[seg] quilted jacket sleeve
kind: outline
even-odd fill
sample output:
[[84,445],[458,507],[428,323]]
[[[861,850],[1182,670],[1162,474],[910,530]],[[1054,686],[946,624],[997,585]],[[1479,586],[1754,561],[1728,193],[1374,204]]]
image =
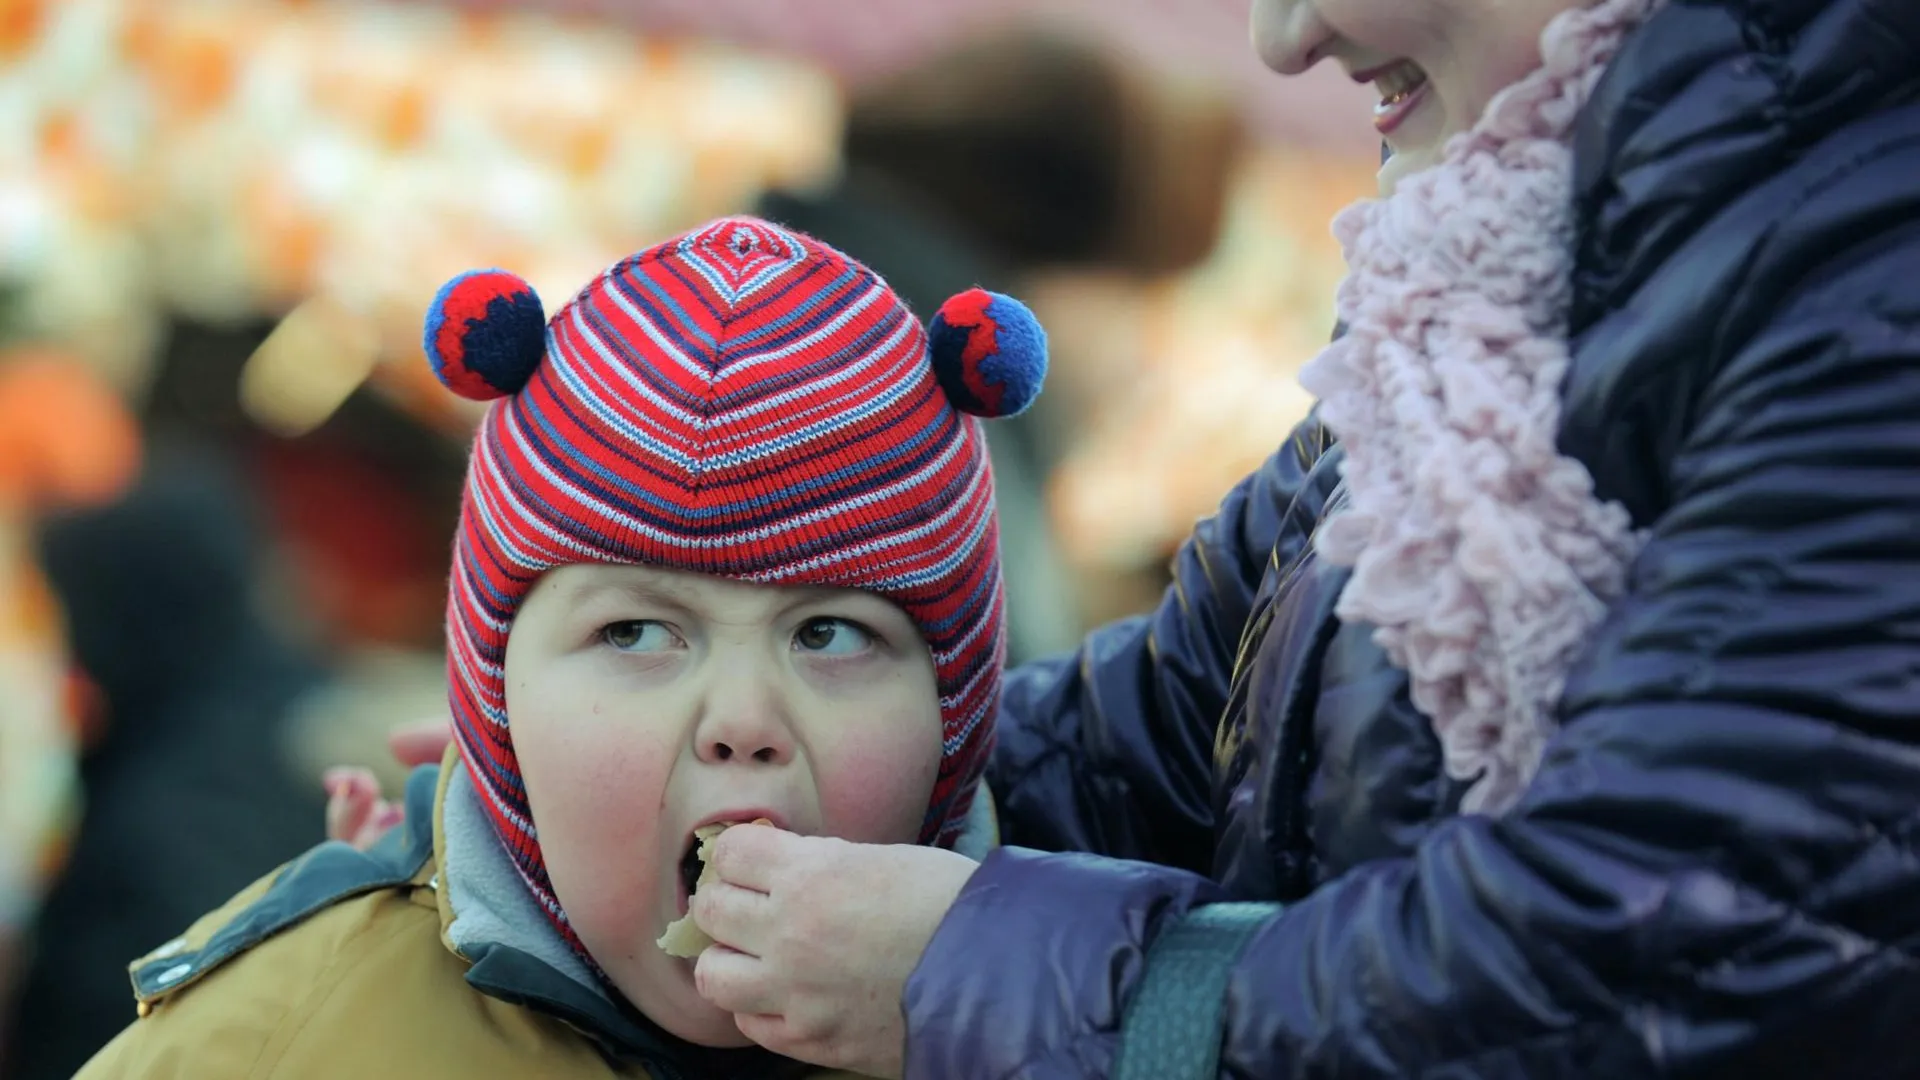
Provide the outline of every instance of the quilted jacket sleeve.
[[1316,420],[1309,416],[1281,449],[1228,495],[1214,516],[1200,523],[1175,557],[1172,582],[1154,613],[1098,628],[1075,653],[1025,665],[1008,673],[988,780],[999,804],[1003,839],[1010,843],[1048,850],[1075,850],[1194,867],[1206,866],[1212,849],[1212,744],[1250,608],[1265,571],[1274,559],[1289,559],[1305,543],[1314,521],[1294,504],[1330,439]]
[[[1273,917],[1231,972],[1221,1073],[1233,1077],[1403,1077],[1770,1076],[1784,1062],[1819,1061],[1821,1076],[1920,1076],[1920,1043],[1909,1030],[1920,1003],[1920,441],[1920,141],[1901,152],[1858,163],[1774,230],[1790,286],[1766,298],[1767,319],[1709,371],[1691,432],[1667,471],[1673,497],[1633,570],[1630,588],[1568,682],[1563,730],[1522,802],[1504,818],[1460,817],[1434,829],[1411,857],[1366,863]],[[1145,949],[1172,914],[1219,899],[1208,882],[1176,869],[1007,849],[987,860],[943,925],[907,990],[909,1077],[1095,1077],[1111,1067],[1122,1010],[1142,977]]]

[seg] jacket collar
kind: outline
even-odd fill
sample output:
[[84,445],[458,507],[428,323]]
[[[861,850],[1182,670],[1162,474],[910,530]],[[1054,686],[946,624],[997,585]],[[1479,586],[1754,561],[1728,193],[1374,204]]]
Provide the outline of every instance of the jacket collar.
[[[778,1078],[802,1076],[814,1069],[758,1048],[716,1049],[697,1046],[673,1036],[631,1007],[573,952],[542,913],[485,818],[477,792],[457,752],[451,749],[439,768],[438,785],[409,784],[408,823],[430,823],[438,875],[435,880],[444,943],[469,963],[466,982],[485,995],[556,1017],[592,1039],[610,1060],[640,1064],[659,1080],[686,1078]],[[999,843],[994,806],[983,785],[956,851],[978,859]]]

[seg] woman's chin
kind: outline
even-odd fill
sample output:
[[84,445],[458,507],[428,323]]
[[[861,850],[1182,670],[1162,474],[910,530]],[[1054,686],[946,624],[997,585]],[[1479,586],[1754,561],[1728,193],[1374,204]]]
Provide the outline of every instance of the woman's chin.
[[1392,195],[1401,182],[1435,163],[1439,156],[1437,148],[1422,147],[1392,154],[1376,173],[1379,195],[1384,198]]

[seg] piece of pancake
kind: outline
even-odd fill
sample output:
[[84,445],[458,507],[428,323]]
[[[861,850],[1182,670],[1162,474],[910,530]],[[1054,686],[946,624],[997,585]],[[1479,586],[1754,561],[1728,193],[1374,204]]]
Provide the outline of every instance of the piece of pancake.
[[[655,944],[670,956],[686,959],[696,958],[715,941],[698,927],[690,912],[669,925]],[[695,854],[702,864],[701,872],[694,886],[693,893],[718,877],[710,860],[713,844],[721,833],[739,822],[719,822],[697,828],[693,833],[697,843]],[[758,818],[751,823],[757,825],[774,825],[770,819]]]

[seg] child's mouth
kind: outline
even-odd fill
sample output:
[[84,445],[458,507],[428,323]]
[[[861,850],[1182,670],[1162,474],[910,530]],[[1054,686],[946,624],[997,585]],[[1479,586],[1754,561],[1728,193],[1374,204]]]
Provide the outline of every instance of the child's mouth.
[[696,835],[690,835],[679,865],[679,870],[682,887],[680,914],[685,914],[692,896],[697,892],[699,878],[704,864],[698,854],[702,839]]
[[[670,956],[683,959],[696,958],[712,941],[693,921],[688,913],[692,896],[696,893],[703,878],[711,879],[714,875],[711,863],[707,861],[711,853],[711,842],[726,829],[742,821],[736,820],[709,823],[694,830],[679,864],[680,880],[682,887],[678,911],[680,917],[668,925],[665,932],[655,944]],[[762,816],[754,819],[753,824],[776,825],[771,819]]]
[[687,838],[678,867],[681,888],[679,913],[684,916],[703,879],[710,880],[713,875],[706,861],[711,852],[711,844],[720,834],[733,825],[750,823],[783,827],[764,811],[746,811],[749,816],[711,821],[694,829]]

